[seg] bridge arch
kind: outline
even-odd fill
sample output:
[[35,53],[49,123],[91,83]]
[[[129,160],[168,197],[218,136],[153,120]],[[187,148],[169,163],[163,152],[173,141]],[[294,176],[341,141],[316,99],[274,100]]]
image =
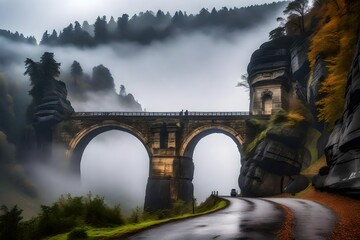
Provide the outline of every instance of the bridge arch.
[[192,158],[194,150],[196,146],[200,140],[208,135],[215,133],[221,133],[229,137],[234,141],[238,148],[240,155],[244,155],[242,153],[242,146],[244,142],[244,138],[234,129],[225,125],[216,124],[216,125],[212,124],[210,125],[205,125],[195,129],[187,136],[181,145],[180,150],[180,156],[188,158]]
[[68,160],[70,169],[79,175],[80,175],[80,164],[83,153],[89,142],[93,139],[98,135],[105,132],[113,130],[117,130],[129,133],[138,139],[142,143],[146,150],[150,159],[152,152],[150,147],[148,144],[148,139],[139,131],[135,128],[126,124],[121,123],[116,121],[106,121],[94,124],[79,131],[71,140],[66,151],[66,157]]

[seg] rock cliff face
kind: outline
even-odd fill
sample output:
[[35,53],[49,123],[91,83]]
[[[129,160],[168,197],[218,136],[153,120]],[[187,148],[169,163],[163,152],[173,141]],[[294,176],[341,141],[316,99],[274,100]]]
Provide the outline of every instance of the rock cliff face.
[[[326,125],[322,122],[317,121],[317,115],[316,102],[322,97],[319,89],[327,74],[326,64],[320,54],[317,59],[314,70],[311,74],[306,54],[308,50],[308,44],[306,39],[294,41],[289,45],[283,45],[283,53],[288,52],[291,57],[288,63],[282,65],[286,78],[279,78],[267,79],[262,76],[279,69],[279,54],[274,54],[280,51],[276,43],[265,43],[253,55],[248,68],[249,72],[249,81],[252,95],[250,109],[258,109],[252,114],[265,114],[261,110],[261,99],[256,102],[256,89],[273,87],[276,80],[281,88],[286,89],[288,96],[282,93],[281,100],[281,108],[286,110],[288,98],[284,100],[284,96],[299,99],[306,103],[312,116],[310,125],[320,133],[317,143],[318,156],[325,154],[328,166],[321,168],[318,175],[313,178],[313,184],[318,188],[352,194],[360,194],[360,59],[360,35],[356,52],[348,78],[343,115],[337,122],[331,134],[326,131]],[[266,131],[265,137],[257,145],[242,161],[242,166],[239,181],[239,185],[244,196],[264,196],[288,192],[297,192],[305,188],[308,182],[305,177],[299,175],[301,170],[308,166],[311,161],[310,152],[305,148],[306,134],[309,125],[288,126],[284,123],[274,125]],[[309,75],[312,75],[312,83],[308,83]]]
[[330,190],[356,194],[360,194],[360,58],[360,34],[356,51],[350,72],[349,71],[345,100],[345,108],[342,116],[337,122],[330,136],[326,146],[325,151],[328,167],[325,167],[320,170],[319,175],[315,176],[313,181],[316,187],[329,189]]
[[306,125],[295,128],[278,124],[267,131],[266,136],[263,141],[258,144],[256,148],[247,158],[243,160],[239,180],[239,184],[243,196],[265,196],[277,194],[284,192],[288,192],[292,193],[300,191],[308,185],[308,180],[299,174],[302,169],[308,166],[311,160],[310,153],[304,146],[306,134]]
[[58,123],[66,118],[70,114],[74,111],[70,103],[67,99],[67,90],[64,82],[55,80],[53,84],[49,85],[44,91],[45,92],[44,96],[39,104],[35,108],[34,112],[33,125],[36,127],[42,127],[46,125],[51,126]]
[[[247,157],[242,160],[242,166],[239,178],[239,185],[244,196],[265,196],[277,194],[284,192],[297,192],[308,186],[308,180],[299,174],[302,169],[308,166],[311,160],[311,156],[309,152],[305,147],[307,129],[308,125],[304,123],[294,126],[286,125],[285,121],[280,121],[265,132],[266,136]],[[308,46],[307,41],[303,40],[297,41],[288,37],[282,37],[266,43],[253,53],[248,68],[250,91],[250,112],[253,114],[275,114],[282,110],[288,110],[291,101],[296,98],[306,101],[307,95],[306,87],[308,82],[309,74],[309,64],[306,53]],[[271,111],[266,111],[270,104]],[[271,104],[267,103],[269,98]]]
[[67,90],[64,82],[55,80],[44,90],[44,96],[38,105],[34,106],[34,113],[33,117],[32,124],[36,132],[37,144],[40,149],[45,152],[49,151],[49,146],[52,141],[52,130],[55,125],[65,119],[74,111],[70,103],[67,99]]

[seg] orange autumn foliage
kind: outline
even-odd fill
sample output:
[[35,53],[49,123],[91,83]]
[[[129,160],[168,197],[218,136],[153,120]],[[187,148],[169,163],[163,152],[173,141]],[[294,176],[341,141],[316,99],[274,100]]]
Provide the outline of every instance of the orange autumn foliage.
[[331,129],[336,120],[341,117],[343,111],[346,85],[348,72],[350,68],[357,39],[357,34],[360,24],[360,1],[332,0],[326,1],[322,1],[314,9],[311,15],[312,19],[319,19],[317,26],[310,38],[310,48],[308,53],[308,57],[312,71],[314,70],[316,63],[317,57],[321,55],[327,64],[328,75],[321,85],[320,92],[323,97],[317,102],[318,112],[318,119],[326,122]]

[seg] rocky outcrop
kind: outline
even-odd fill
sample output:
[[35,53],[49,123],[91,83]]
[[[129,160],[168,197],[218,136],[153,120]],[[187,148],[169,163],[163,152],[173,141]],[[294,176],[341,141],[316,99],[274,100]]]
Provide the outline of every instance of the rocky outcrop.
[[66,118],[70,114],[74,111],[70,103],[67,99],[67,90],[64,82],[56,80],[44,90],[44,96],[41,100],[39,104],[34,107],[34,115],[32,124],[36,127],[40,127],[51,126],[60,122]]
[[355,194],[360,194],[360,58],[360,35],[359,40],[350,72],[349,72],[345,98],[346,98],[344,111],[342,117],[337,122],[329,138],[325,151],[328,167],[323,168],[313,179],[314,185],[319,188],[324,188],[329,190]]
[[307,98],[307,88],[309,77],[310,70],[310,66],[309,62],[307,58],[307,54],[309,45],[307,39],[301,38],[294,42],[294,43],[291,47],[290,51],[291,55],[291,63],[292,75],[294,82],[293,82],[295,93],[298,99],[300,99],[305,102]]
[[304,147],[306,131],[304,131],[305,126],[295,128],[291,127],[287,127],[282,124],[273,127],[268,131],[265,138],[247,158],[243,162],[239,179],[239,184],[243,196],[266,196],[278,194],[285,192],[297,192],[302,190],[308,186],[308,182],[300,175],[300,171],[305,167],[309,165],[311,159],[309,151]]
[[[301,170],[309,165],[311,160],[310,152],[304,147],[306,139],[307,125],[302,124],[294,126],[286,125],[286,123],[281,121],[267,130],[266,136],[243,161],[241,171],[239,178],[239,185],[244,196],[266,196],[288,192],[292,193],[300,191],[308,185],[309,181],[304,177],[299,175]],[[296,41],[289,37],[281,37],[265,43],[253,53],[248,68],[250,92],[250,110],[252,114],[276,114],[284,110],[289,110],[290,102],[295,98],[306,101],[307,95],[306,89],[309,77],[309,64],[307,57],[308,42],[302,38]],[[271,107],[271,111],[267,110]]]
[[70,114],[74,112],[70,102],[67,99],[67,91],[65,83],[57,80],[53,80],[44,90],[44,95],[39,104],[33,106],[33,115],[32,124],[35,130],[37,143],[39,150],[42,151],[43,155],[46,156],[50,150],[50,145],[52,141],[52,135],[53,127],[58,123],[67,118]]

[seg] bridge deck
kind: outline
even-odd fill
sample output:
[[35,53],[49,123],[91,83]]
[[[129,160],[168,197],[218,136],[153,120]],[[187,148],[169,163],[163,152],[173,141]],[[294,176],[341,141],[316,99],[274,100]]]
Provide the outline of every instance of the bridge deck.
[[224,116],[249,116],[249,112],[242,111],[244,112],[76,112],[72,114],[72,117],[78,118],[85,117],[105,117],[120,116],[133,117],[137,116],[150,117],[152,116],[157,117],[173,117],[194,116],[205,116],[209,117]]

